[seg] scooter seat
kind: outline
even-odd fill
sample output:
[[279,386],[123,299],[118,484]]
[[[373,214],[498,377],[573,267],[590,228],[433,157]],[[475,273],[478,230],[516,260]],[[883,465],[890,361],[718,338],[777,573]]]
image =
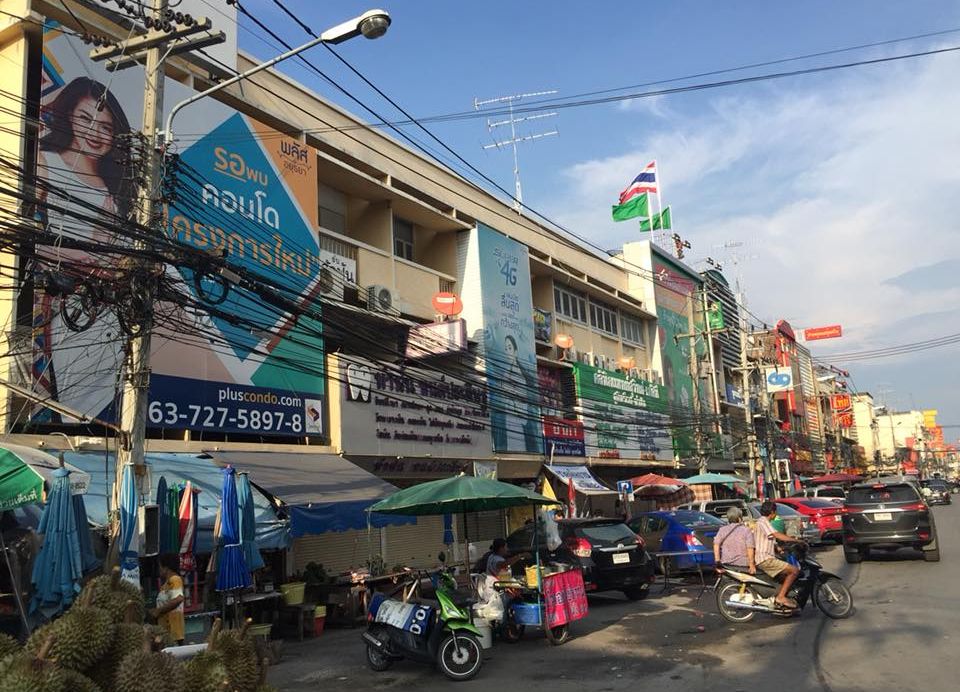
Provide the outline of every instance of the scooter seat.
[[468,608],[479,602],[476,594],[472,592],[458,590],[451,594],[451,599],[456,606],[460,608]]

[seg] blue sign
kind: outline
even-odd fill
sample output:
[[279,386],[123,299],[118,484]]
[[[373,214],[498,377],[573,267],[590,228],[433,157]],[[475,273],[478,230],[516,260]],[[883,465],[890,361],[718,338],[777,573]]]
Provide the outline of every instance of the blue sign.
[[634,493],[634,488],[631,480],[627,480],[617,481],[617,489],[619,494],[624,495],[628,495]]
[[775,367],[768,367],[765,372],[765,379],[767,391],[772,393],[787,391],[794,389],[793,374],[790,366],[783,366],[779,368]]
[[319,398],[306,398],[297,391],[219,382],[204,382],[192,379],[161,375],[151,378],[148,412],[148,426],[226,432],[291,436],[316,435],[322,432],[325,412],[323,400]]

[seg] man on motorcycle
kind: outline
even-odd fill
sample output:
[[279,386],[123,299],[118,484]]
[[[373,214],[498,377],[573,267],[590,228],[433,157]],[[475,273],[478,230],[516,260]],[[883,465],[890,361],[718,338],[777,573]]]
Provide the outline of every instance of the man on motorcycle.
[[714,539],[713,550],[716,564],[747,569],[751,575],[756,573],[755,550],[755,538],[753,532],[742,523],[743,511],[737,507],[730,507],[725,515],[728,522],[726,526],[721,527]]
[[798,604],[787,596],[789,590],[799,575],[798,568],[776,557],[777,541],[796,542],[796,539],[774,529],[770,521],[775,518],[777,506],[775,502],[768,500],[763,502],[760,508],[761,517],[757,522],[755,532],[755,557],[757,566],[768,576],[773,579],[782,578],[781,588],[775,599],[779,605],[789,608],[796,608]]

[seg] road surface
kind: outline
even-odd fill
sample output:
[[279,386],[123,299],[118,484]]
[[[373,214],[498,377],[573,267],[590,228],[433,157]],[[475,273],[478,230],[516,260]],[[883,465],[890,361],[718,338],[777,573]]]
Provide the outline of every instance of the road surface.
[[873,559],[860,565],[845,565],[840,548],[832,547],[815,553],[827,569],[839,573],[853,590],[856,612],[848,620],[832,621],[808,607],[799,619],[783,620],[760,614],[751,624],[731,625],[718,616],[712,591],[696,602],[697,588],[688,588],[663,595],[655,592],[644,602],[629,602],[616,595],[590,597],[590,617],[573,625],[574,639],[560,647],[552,647],[535,632],[514,646],[496,642],[476,680],[454,684],[427,666],[402,661],[383,674],[366,669],[359,630],[332,630],[315,640],[285,646],[283,660],[270,671],[269,682],[283,690],[451,690],[503,690],[598,691],[638,690],[638,685],[661,692],[702,689],[714,692],[740,692],[777,689],[793,692],[870,692],[918,689],[937,691],[955,688],[956,649],[960,643],[960,590],[953,583],[960,561],[960,506],[934,507],[942,549],[941,563],[925,563],[920,554],[906,551]]

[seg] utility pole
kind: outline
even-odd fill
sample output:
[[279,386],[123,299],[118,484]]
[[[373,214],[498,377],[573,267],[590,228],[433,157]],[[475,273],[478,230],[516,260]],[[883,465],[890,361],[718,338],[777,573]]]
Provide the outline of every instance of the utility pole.
[[749,460],[749,474],[752,491],[756,493],[757,467],[760,457],[753,417],[750,380],[753,369],[748,362],[748,343],[746,329],[747,323],[743,316],[741,294],[738,290],[737,295],[738,318],[740,325],[740,365],[741,383],[744,400],[744,412]]
[[522,210],[522,190],[519,165],[518,144],[527,141],[532,141],[559,134],[558,130],[518,136],[516,126],[523,122],[557,116],[557,112],[542,113],[530,115],[525,117],[514,118],[514,102],[527,98],[552,95],[557,94],[557,90],[533,92],[494,98],[484,100],[474,99],[475,110],[480,110],[483,106],[506,103],[508,110],[508,118],[504,120],[487,122],[487,127],[491,131],[498,127],[510,126],[510,138],[483,146],[484,151],[494,148],[512,147],[514,163],[515,194],[513,204],[514,209],[519,212]]
[[[188,37],[209,31],[210,21],[204,18],[176,23],[168,13],[168,0],[153,0],[149,21],[144,21],[148,31],[111,46],[96,49],[90,53],[93,60],[115,60],[110,67],[120,70],[143,61],[145,68],[142,131],[144,146],[142,162],[143,178],[137,192],[136,224],[159,235],[162,231],[156,196],[161,185],[161,143],[158,138],[162,123],[165,74],[164,66],[168,55],[187,51],[199,44]],[[146,423],[150,377],[150,358],[154,292],[153,279],[162,268],[149,267],[152,271],[134,273],[130,292],[142,302],[140,321],[127,342],[119,427],[128,443],[120,447],[117,459],[116,484],[120,481],[122,467],[132,465],[138,479],[139,495],[148,493],[144,461]],[[203,45],[210,45],[223,40],[222,35],[202,37]],[[133,247],[137,250],[147,250],[147,242],[138,239]]]
[[720,401],[717,377],[715,357],[713,345],[713,333],[708,302],[707,287],[705,282],[701,295],[706,331],[706,343],[711,374],[711,381],[714,412],[716,416],[714,428],[718,435],[722,435],[722,425],[720,421]]

